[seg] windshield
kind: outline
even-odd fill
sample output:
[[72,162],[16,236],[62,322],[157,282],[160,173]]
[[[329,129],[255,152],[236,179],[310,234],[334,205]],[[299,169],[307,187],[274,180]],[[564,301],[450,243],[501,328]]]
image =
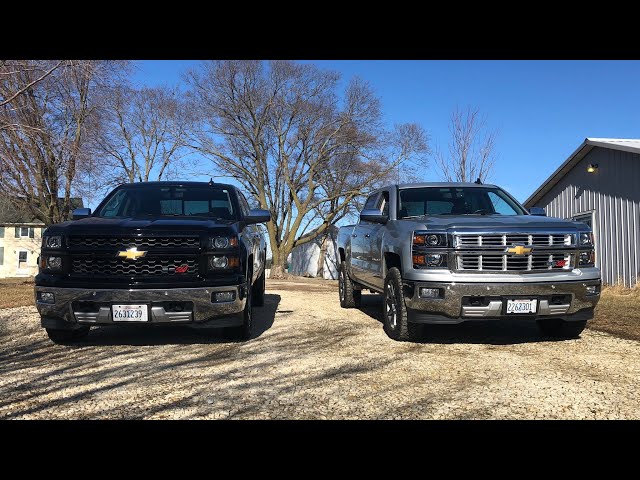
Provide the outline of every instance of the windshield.
[[425,187],[400,190],[399,195],[398,219],[404,218],[428,215],[527,215],[526,211],[522,208],[503,191],[497,188],[469,187]]
[[212,187],[192,187],[168,186],[164,187],[150,186],[141,186],[136,188],[122,188],[116,191],[96,212],[96,216],[112,218],[127,217],[162,216],[176,216],[203,217],[230,220],[237,219],[228,189]]

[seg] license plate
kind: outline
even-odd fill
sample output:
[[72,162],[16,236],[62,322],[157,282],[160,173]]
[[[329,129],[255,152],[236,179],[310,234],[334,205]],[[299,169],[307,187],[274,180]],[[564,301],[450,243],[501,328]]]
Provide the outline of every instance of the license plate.
[[513,300],[507,300],[507,307],[506,311],[509,315],[510,313],[517,314],[523,314],[536,313],[537,303],[537,299],[515,299]]
[[121,322],[125,321],[130,322],[148,322],[148,305],[112,305],[112,317],[114,322]]

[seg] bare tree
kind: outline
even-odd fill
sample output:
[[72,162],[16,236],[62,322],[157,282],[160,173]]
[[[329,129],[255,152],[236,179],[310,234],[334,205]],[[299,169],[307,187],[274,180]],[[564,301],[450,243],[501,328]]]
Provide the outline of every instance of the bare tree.
[[[27,77],[22,77],[25,79],[24,83],[13,83],[13,90],[7,89],[0,92],[0,107],[8,104],[18,96],[24,93],[29,89],[46,78],[59,68],[65,64],[69,65],[71,62],[62,60],[54,62],[44,61],[0,60],[0,79],[14,75],[20,72],[24,73],[28,71],[33,73]],[[4,127],[0,124],[0,129]]]
[[109,173],[108,184],[139,181],[160,180],[167,177],[170,167],[176,167],[177,162],[188,153],[186,146],[185,112],[179,93],[176,88],[161,87],[134,89],[123,85],[114,89],[110,97],[106,99],[102,115],[101,133],[96,140],[96,154],[105,161]]
[[478,108],[468,107],[463,111],[456,107],[452,114],[449,129],[451,136],[448,151],[448,155],[440,150],[436,150],[435,161],[446,181],[470,182],[479,179],[483,182],[492,172],[495,161],[495,146],[496,132],[487,130],[486,117],[481,115]]
[[5,63],[0,70],[0,97],[8,100],[0,108],[0,187],[16,208],[26,209],[30,214],[48,224],[59,222],[68,218],[71,207],[71,196],[76,190],[76,186],[82,183],[92,168],[87,147],[90,127],[94,119],[96,110],[100,104],[99,97],[102,90],[124,66],[127,62],[95,61],[50,61],[49,66],[41,62],[23,61],[21,69]]
[[293,248],[311,241],[325,233],[328,227],[352,211],[355,201],[395,173],[395,167],[411,160],[415,154],[423,154],[426,148],[426,136],[419,126],[410,127],[414,139],[407,139],[406,127],[400,125],[391,133],[382,127],[380,102],[365,82],[354,78],[340,99],[337,90],[338,75],[311,65],[302,65],[287,61],[262,62],[252,61],[220,61],[203,63],[200,68],[188,73],[187,80],[191,88],[193,109],[200,114],[193,136],[193,147],[211,160],[218,171],[237,179],[261,207],[271,211],[272,219],[267,226],[273,261],[271,277],[283,276],[286,259]]

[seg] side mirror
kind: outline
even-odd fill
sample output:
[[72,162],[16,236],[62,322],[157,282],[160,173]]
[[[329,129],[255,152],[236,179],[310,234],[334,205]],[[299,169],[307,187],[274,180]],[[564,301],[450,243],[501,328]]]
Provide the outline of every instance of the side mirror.
[[360,214],[360,220],[363,221],[375,223],[386,224],[388,221],[388,216],[381,214],[379,210],[375,209],[364,209]]
[[546,216],[546,212],[545,212],[544,208],[540,207],[532,207],[529,209],[529,213],[532,215],[537,216]]
[[79,209],[74,209],[72,212],[72,220],[76,220],[84,218],[91,216],[91,209],[89,208],[77,208]]
[[271,216],[269,210],[259,209],[252,209],[249,213],[244,219],[246,224],[256,224],[268,222],[271,220]]

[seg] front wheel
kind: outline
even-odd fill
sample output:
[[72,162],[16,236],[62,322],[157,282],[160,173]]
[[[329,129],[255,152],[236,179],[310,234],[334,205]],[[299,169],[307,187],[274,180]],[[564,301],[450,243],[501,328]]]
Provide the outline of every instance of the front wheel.
[[578,338],[586,326],[587,321],[565,321],[561,319],[551,318],[539,320],[538,319],[537,324],[540,331],[543,335],[558,338]]
[[237,327],[231,327],[229,332],[233,338],[241,340],[247,340],[251,338],[253,331],[253,319],[252,312],[253,288],[249,286],[247,289],[247,296],[244,309],[238,314],[242,320],[242,324]]
[[388,272],[385,278],[384,291],[383,314],[383,320],[385,333],[391,338],[398,341],[416,341],[421,337],[422,331],[422,325],[408,322],[408,311],[406,306],[402,289],[402,281],[401,274],[398,268],[392,267]]
[[361,290],[355,290],[354,283],[350,278],[346,270],[346,264],[343,260],[340,265],[339,270],[339,292],[340,304],[342,308],[350,308],[359,307],[361,302]]
[[264,269],[259,278],[257,279],[252,288],[253,292],[253,305],[260,307],[264,305],[264,298],[266,286],[266,273]]

